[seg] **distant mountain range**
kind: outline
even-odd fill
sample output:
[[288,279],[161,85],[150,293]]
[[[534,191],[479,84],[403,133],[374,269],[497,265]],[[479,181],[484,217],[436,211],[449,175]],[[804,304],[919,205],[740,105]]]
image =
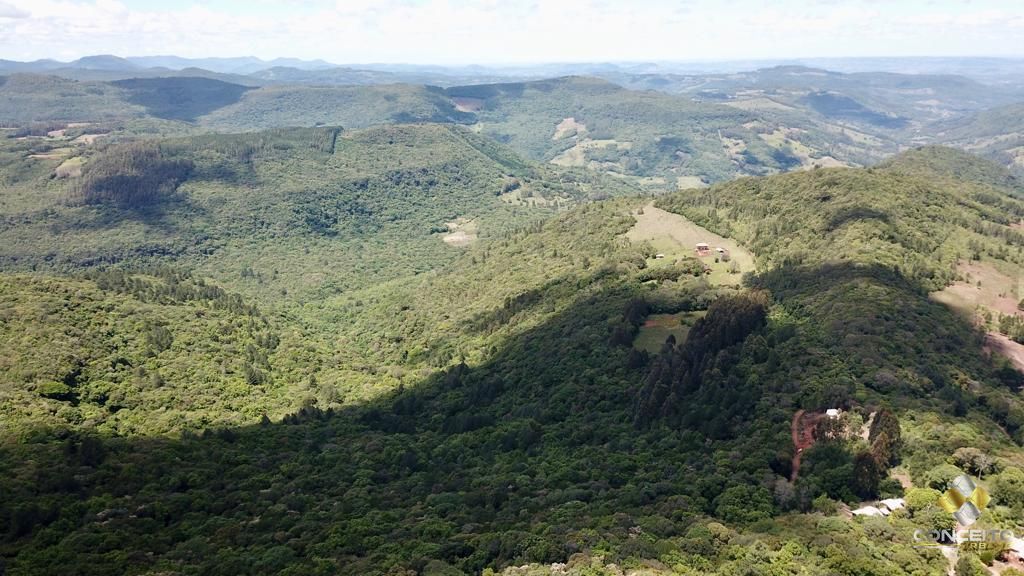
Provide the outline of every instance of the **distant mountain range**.
[[0,69],[14,71],[34,72],[67,69],[107,71],[128,71],[158,68],[174,71],[178,71],[190,68],[199,68],[214,72],[228,74],[249,74],[276,67],[286,67],[304,70],[312,70],[332,68],[336,65],[320,60],[309,61],[291,58],[280,58],[268,61],[253,57],[191,59],[170,55],[164,56],[122,57],[111,55],[96,55],[84,57],[70,62],[62,62],[50,59],[22,62],[7,60],[0,60]]
[[804,66],[845,73],[872,72],[939,75],[956,74],[989,84],[1024,86],[1024,58],[852,58],[679,62],[593,62],[456,66],[389,63],[350,63],[341,65],[322,60],[306,60],[291,58],[262,59],[254,57],[186,58],[173,55],[130,57],[110,55],[92,55],[69,62],[46,59],[24,62],[0,59],[0,75],[15,73],[46,73],[79,80],[113,80],[142,77],[181,76],[186,75],[220,79],[248,85],[288,83],[321,84],[368,84],[401,82],[448,86],[578,75],[596,76],[615,81],[634,76],[660,77],[687,76],[702,76],[710,74],[729,74],[782,66]]

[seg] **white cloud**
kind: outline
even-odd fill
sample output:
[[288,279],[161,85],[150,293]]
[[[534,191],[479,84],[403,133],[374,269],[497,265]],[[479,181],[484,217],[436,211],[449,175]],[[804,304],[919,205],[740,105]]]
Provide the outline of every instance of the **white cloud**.
[[30,16],[28,12],[17,7],[0,1],[0,19],[19,19],[26,18]]
[[[1024,10],[1013,0],[975,0],[971,2],[840,0],[726,0],[633,0],[327,0],[294,3],[228,0],[204,3],[139,4],[130,0],[0,0],[0,57],[27,58],[111,53],[131,55],[176,53],[185,56],[237,55],[319,57],[342,63],[381,61],[463,63],[605,60],[645,60],[757,58],[915,54],[1024,54],[1024,44],[1019,37],[1024,21]],[[936,35],[941,33],[942,45],[935,45]]]

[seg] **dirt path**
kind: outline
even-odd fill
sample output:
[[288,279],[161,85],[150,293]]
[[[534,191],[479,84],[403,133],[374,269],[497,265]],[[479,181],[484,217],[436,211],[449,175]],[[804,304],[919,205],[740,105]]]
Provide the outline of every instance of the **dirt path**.
[[805,410],[799,410],[794,414],[791,426],[791,435],[793,444],[795,448],[795,452],[792,460],[791,469],[791,482],[795,482],[797,478],[799,470],[802,452],[799,440],[799,421]]
[[791,426],[791,436],[795,448],[795,452],[792,460],[791,473],[791,482],[795,482],[798,476],[803,451],[812,446],[815,443],[814,432],[815,425],[822,415],[813,413],[807,414],[801,409],[794,414]]
[[793,438],[793,446],[796,451],[793,455],[793,464],[791,468],[790,482],[797,482],[797,478],[800,474],[800,459],[804,454],[804,450],[814,445],[814,435],[812,429],[808,429],[804,417],[805,412],[802,410],[798,410],[793,416],[793,423],[790,424],[790,434]]

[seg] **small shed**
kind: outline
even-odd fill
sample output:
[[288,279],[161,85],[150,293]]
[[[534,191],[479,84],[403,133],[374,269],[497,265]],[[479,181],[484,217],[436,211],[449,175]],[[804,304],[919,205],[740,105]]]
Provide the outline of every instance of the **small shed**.
[[696,243],[696,253],[699,255],[706,255],[710,253],[710,246],[706,243]]
[[664,259],[665,257],[666,256],[662,253],[658,253],[655,255],[655,259]]
[[841,410],[836,408],[826,409],[826,416],[830,419],[838,419],[841,414]]

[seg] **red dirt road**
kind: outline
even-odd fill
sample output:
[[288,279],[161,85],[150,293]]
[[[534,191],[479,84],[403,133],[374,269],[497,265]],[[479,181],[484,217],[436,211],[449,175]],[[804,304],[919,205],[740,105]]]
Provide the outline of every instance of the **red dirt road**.
[[794,414],[791,426],[791,434],[793,443],[795,448],[795,452],[792,461],[791,482],[795,482],[798,476],[803,451],[812,446],[815,442],[814,434],[816,425],[822,415],[813,413],[807,414],[802,408]]

